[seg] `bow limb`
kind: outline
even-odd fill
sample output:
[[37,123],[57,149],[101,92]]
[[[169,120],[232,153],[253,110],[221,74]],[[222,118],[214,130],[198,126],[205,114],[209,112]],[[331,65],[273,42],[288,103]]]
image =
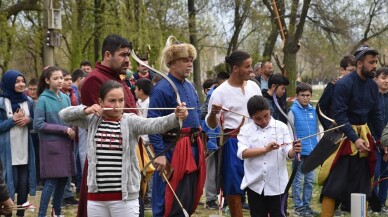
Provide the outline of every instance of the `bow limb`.
[[335,125],[336,125],[336,124],[335,120],[328,117],[321,111],[319,104],[317,104],[317,107],[319,114],[320,115],[324,118],[331,122]]
[[289,123],[293,132],[293,138],[295,142],[297,139],[295,127],[293,121],[289,119],[287,114],[285,114],[283,110],[279,104],[276,96],[276,92],[279,86],[276,86],[275,90],[274,91],[273,96],[272,96],[276,106],[279,111],[286,119]]
[[[177,88],[173,81],[165,74],[155,69],[144,62],[138,58],[134,51],[133,52],[132,50],[131,55],[137,62],[158,74],[167,80],[167,82],[171,85],[173,89],[176,94],[176,99],[178,104],[180,105],[182,104],[180,96]],[[177,141],[179,140],[182,127],[183,123],[183,120],[179,118],[179,124],[180,128],[174,141],[172,141],[171,145],[170,145],[160,153],[154,156],[144,167],[142,173],[145,174],[147,168],[154,162],[157,157],[161,156],[174,147]]]
[[[173,81],[165,74],[155,69],[144,62],[138,58],[134,51],[133,52],[132,50],[131,55],[135,60],[136,61],[142,65],[143,65],[149,69],[155,72],[167,80],[167,82],[171,85],[173,89],[176,94],[176,99],[178,104],[180,105],[182,104],[181,101],[179,93],[177,88]],[[183,123],[182,119],[179,119],[180,130],[182,127]]]
[[[287,183],[284,193],[281,198],[281,211],[283,216],[286,216],[286,212],[285,212],[287,201],[288,196],[288,192],[292,184],[297,172],[300,162],[300,156],[298,152],[296,158],[294,161],[291,175]],[[292,128],[294,141],[297,141],[297,139],[295,127],[293,121],[292,122],[284,112],[280,106],[277,99],[276,93],[279,86],[277,85],[274,91],[273,95],[273,99],[277,108],[282,115],[286,118]]]
[[177,142],[180,138],[180,131],[179,131],[176,136],[176,137],[171,143],[168,147],[166,147],[163,151],[158,154],[154,155],[154,157],[150,159],[150,161],[143,167],[142,174],[145,175],[146,175],[146,171],[148,167],[152,164],[153,164],[156,159],[157,158],[164,155],[164,154],[170,150],[175,146]]

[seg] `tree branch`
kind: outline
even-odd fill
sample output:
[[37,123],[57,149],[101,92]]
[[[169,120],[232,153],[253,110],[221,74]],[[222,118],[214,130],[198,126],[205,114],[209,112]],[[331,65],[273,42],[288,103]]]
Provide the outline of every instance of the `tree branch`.
[[22,11],[29,11],[33,10],[35,11],[42,10],[42,9],[38,4],[38,0],[23,0],[7,8],[2,9],[0,10],[0,14],[4,14],[7,20],[12,16],[17,14]]

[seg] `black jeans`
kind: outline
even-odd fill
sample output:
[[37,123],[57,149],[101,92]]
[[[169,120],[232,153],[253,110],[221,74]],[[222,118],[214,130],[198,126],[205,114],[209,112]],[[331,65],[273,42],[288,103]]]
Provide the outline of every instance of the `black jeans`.
[[251,216],[260,217],[267,217],[269,213],[270,217],[282,217],[281,210],[281,195],[271,196],[264,196],[264,191],[261,195],[255,192],[248,188],[246,188],[248,197],[248,201],[250,209],[250,214]]
[[[17,205],[21,205],[26,202],[27,202],[28,192],[29,194],[28,179],[28,165],[14,165],[16,166],[12,166],[13,175],[13,179],[15,191],[16,194],[17,192]],[[24,216],[24,210],[18,210],[16,214],[18,216]]]

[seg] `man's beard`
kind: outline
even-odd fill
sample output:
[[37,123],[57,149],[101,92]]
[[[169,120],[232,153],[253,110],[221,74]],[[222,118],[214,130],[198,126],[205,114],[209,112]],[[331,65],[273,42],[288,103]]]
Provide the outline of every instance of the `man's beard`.
[[363,76],[367,78],[374,78],[375,76],[375,71],[367,71],[364,66],[363,66],[361,70],[362,77]]

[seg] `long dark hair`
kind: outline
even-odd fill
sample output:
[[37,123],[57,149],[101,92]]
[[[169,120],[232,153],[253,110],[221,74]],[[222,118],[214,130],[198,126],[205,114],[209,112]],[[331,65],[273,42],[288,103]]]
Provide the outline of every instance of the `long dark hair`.
[[45,68],[42,73],[39,79],[38,90],[38,96],[40,96],[43,92],[45,89],[49,88],[49,85],[46,83],[45,78],[50,79],[50,76],[51,78],[53,72],[57,71],[61,71],[62,73],[62,69],[60,67],[54,66],[50,66],[46,68]]

